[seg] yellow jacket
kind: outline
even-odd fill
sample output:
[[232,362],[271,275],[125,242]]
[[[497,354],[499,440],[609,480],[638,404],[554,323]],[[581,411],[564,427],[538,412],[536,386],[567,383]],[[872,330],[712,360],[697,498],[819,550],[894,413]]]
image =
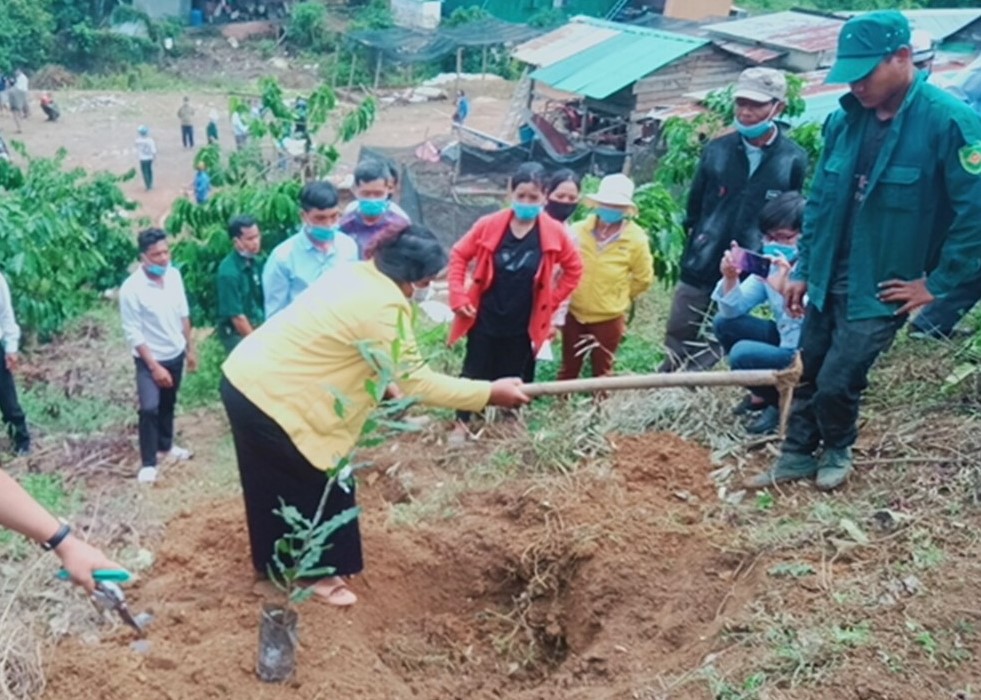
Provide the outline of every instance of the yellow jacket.
[[[470,411],[482,410],[490,398],[490,383],[444,376],[427,368],[421,359],[411,328],[411,309],[401,290],[370,262],[349,264],[329,271],[306,289],[293,303],[241,341],[223,365],[224,375],[237,389],[285,430],[301,453],[318,469],[328,470],[353,449],[375,402],[364,384],[377,376],[358,346],[364,340],[390,358],[401,320],[405,330],[400,352],[400,366],[411,370],[397,381],[405,394],[430,404]],[[338,400],[345,405],[339,416],[335,406]]]
[[569,311],[580,323],[597,323],[617,318],[625,314],[634,300],[648,290],[654,282],[653,261],[646,233],[637,223],[628,222],[617,238],[600,248],[593,234],[597,218],[592,215],[572,226],[572,233],[579,247],[584,269],[582,278],[571,298]]

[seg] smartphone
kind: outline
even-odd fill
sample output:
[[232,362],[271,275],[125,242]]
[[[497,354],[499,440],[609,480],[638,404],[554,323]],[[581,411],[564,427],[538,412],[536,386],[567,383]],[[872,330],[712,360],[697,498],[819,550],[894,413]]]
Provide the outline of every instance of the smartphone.
[[771,264],[771,260],[765,256],[742,248],[735,251],[735,262],[740,271],[744,273],[753,274],[765,278],[769,275]]

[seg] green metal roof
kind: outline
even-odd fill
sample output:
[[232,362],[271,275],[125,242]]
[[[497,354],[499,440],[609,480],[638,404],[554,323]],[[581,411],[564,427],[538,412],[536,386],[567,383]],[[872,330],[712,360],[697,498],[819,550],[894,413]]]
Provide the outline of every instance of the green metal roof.
[[590,22],[619,31],[618,35],[561,61],[538,69],[531,74],[531,78],[559,90],[596,99],[603,99],[670,63],[709,43],[705,40],[670,32],[645,29],[616,23],[594,21]]

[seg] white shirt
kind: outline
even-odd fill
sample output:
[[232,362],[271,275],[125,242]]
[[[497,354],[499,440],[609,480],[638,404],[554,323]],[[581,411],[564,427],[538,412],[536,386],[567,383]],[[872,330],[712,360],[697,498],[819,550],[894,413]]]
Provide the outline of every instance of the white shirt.
[[248,128],[241,116],[238,112],[233,112],[231,120],[235,136],[247,136],[249,132]]
[[18,345],[21,332],[15,318],[9,286],[4,276],[0,273],[0,334],[6,354],[14,354],[18,352]]
[[157,152],[154,140],[150,136],[138,137],[135,142],[136,151],[140,161],[152,161],[154,158]]
[[124,334],[135,356],[139,356],[136,347],[146,344],[155,360],[162,361],[174,359],[187,349],[183,329],[183,319],[189,318],[189,309],[181,274],[176,268],[170,265],[162,278],[162,284],[151,280],[141,266],[125,280],[120,289],[120,308]]
[[29,89],[29,82],[27,76],[23,73],[19,73],[15,79],[14,88],[20,90],[27,92]]

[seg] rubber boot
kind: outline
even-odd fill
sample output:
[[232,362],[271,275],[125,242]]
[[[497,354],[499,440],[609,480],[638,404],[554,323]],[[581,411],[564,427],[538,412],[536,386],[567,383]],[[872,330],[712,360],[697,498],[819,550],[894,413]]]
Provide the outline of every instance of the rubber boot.
[[812,455],[788,452],[783,452],[769,471],[749,478],[743,482],[743,487],[747,489],[761,489],[780,483],[810,478],[814,477],[818,470],[818,462]]
[[832,449],[825,449],[818,463],[818,471],[816,481],[817,488],[823,491],[831,491],[844,484],[853,469],[852,447]]

